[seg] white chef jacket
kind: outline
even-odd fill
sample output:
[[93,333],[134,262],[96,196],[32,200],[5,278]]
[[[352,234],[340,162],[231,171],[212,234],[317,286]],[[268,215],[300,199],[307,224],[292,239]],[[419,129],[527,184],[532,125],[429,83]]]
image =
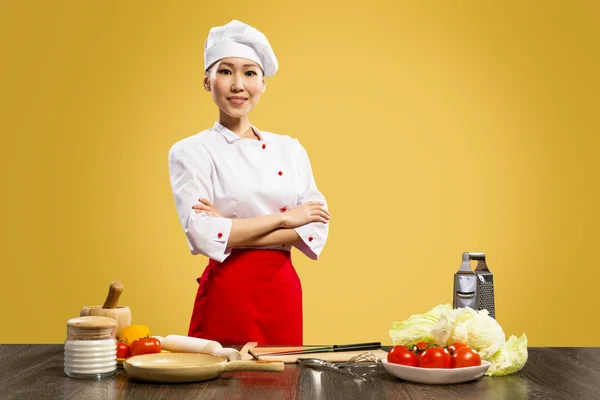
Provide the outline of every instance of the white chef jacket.
[[[212,128],[181,140],[173,145],[169,152],[169,164],[170,180],[178,214],[192,254],[202,254],[216,261],[223,262],[232,251],[227,245],[233,218],[249,218],[285,211],[311,201],[322,201],[327,209],[325,198],[316,186],[307,152],[296,138],[260,131],[256,127],[252,127],[261,140],[243,139],[217,121]],[[302,239],[293,244],[311,259],[317,259],[327,241],[329,225],[317,221],[294,229]],[[197,214],[191,207],[202,197],[212,202],[223,218],[209,216],[204,212]],[[262,247],[290,251],[292,245],[281,245]]]

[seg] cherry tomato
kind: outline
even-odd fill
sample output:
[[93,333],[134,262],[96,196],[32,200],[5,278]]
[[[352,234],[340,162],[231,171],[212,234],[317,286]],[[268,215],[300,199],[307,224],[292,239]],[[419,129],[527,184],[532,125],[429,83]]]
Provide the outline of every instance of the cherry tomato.
[[462,342],[456,342],[451,345],[447,347],[448,352],[452,355],[456,350],[462,347],[466,346],[466,344]]
[[451,368],[451,357],[447,350],[441,347],[436,346],[426,349],[420,356],[418,360],[418,366],[424,368]]
[[401,345],[398,345],[393,347],[391,351],[388,353],[387,358],[388,362],[392,363],[416,367],[418,362],[418,357],[405,346]]
[[148,337],[140,338],[135,340],[131,345],[131,355],[135,356],[136,355],[144,354],[157,353],[161,352],[162,348],[160,341],[156,338]]
[[425,350],[429,347],[430,347],[430,343],[426,342],[417,342],[413,348],[413,351],[421,352]]
[[117,358],[120,358],[125,359],[131,356],[131,350],[129,344],[126,343],[118,340],[117,345]]
[[477,351],[467,346],[463,346],[456,350],[452,356],[452,360],[451,367],[456,368],[468,367],[481,365],[481,360],[480,356]]

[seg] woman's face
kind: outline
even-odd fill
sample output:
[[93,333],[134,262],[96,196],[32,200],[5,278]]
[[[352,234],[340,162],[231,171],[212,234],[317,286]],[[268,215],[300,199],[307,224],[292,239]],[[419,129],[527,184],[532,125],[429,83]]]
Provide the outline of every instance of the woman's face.
[[213,100],[218,107],[225,113],[234,118],[240,118],[246,115],[256,107],[262,93],[264,93],[266,86],[262,69],[253,61],[242,58],[234,58],[232,57],[219,60],[210,67],[206,73],[204,79],[204,88],[212,93]]

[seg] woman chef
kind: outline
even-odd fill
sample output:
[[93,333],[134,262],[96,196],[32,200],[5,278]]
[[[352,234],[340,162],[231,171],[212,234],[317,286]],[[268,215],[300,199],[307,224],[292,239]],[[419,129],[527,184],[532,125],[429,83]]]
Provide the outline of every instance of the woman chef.
[[210,258],[209,263],[200,278],[188,335],[217,341],[223,344],[242,344],[254,340],[262,345],[303,345],[301,283],[291,262],[290,250],[293,246],[312,259],[317,259],[327,240],[329,215],[325,199],[316,187],[307,153],[297,139],[260,130],[250,123],[249,114],[257,105],[266,87],[265,77],[276,74],[278,62],[266,37],[256,29],[236,20],[223,26],[212,28],[205,43],[204,60],[205,67],[204,88],[210,92],[219,110],[219,116],[213,127],[175,143],[169,151],[170,180],[179,217],[193,255],[202,254]]

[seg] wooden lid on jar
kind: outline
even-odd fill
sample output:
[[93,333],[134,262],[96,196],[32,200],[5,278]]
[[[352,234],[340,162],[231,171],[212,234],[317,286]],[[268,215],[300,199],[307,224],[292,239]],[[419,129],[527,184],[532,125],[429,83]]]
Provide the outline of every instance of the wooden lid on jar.
[[109,317],[91,316],[84,316],[71,319],[67,322],[67,340],[101,340],[114,339],[116,335],[117,320]]
[[82,329],[97,329],[116,328],[117,324],[116,320],[112,318],[107,317],[93,316],[86,316],[82,317],[78,317],[70,319],[67,323],[67,327],[74,327]]

